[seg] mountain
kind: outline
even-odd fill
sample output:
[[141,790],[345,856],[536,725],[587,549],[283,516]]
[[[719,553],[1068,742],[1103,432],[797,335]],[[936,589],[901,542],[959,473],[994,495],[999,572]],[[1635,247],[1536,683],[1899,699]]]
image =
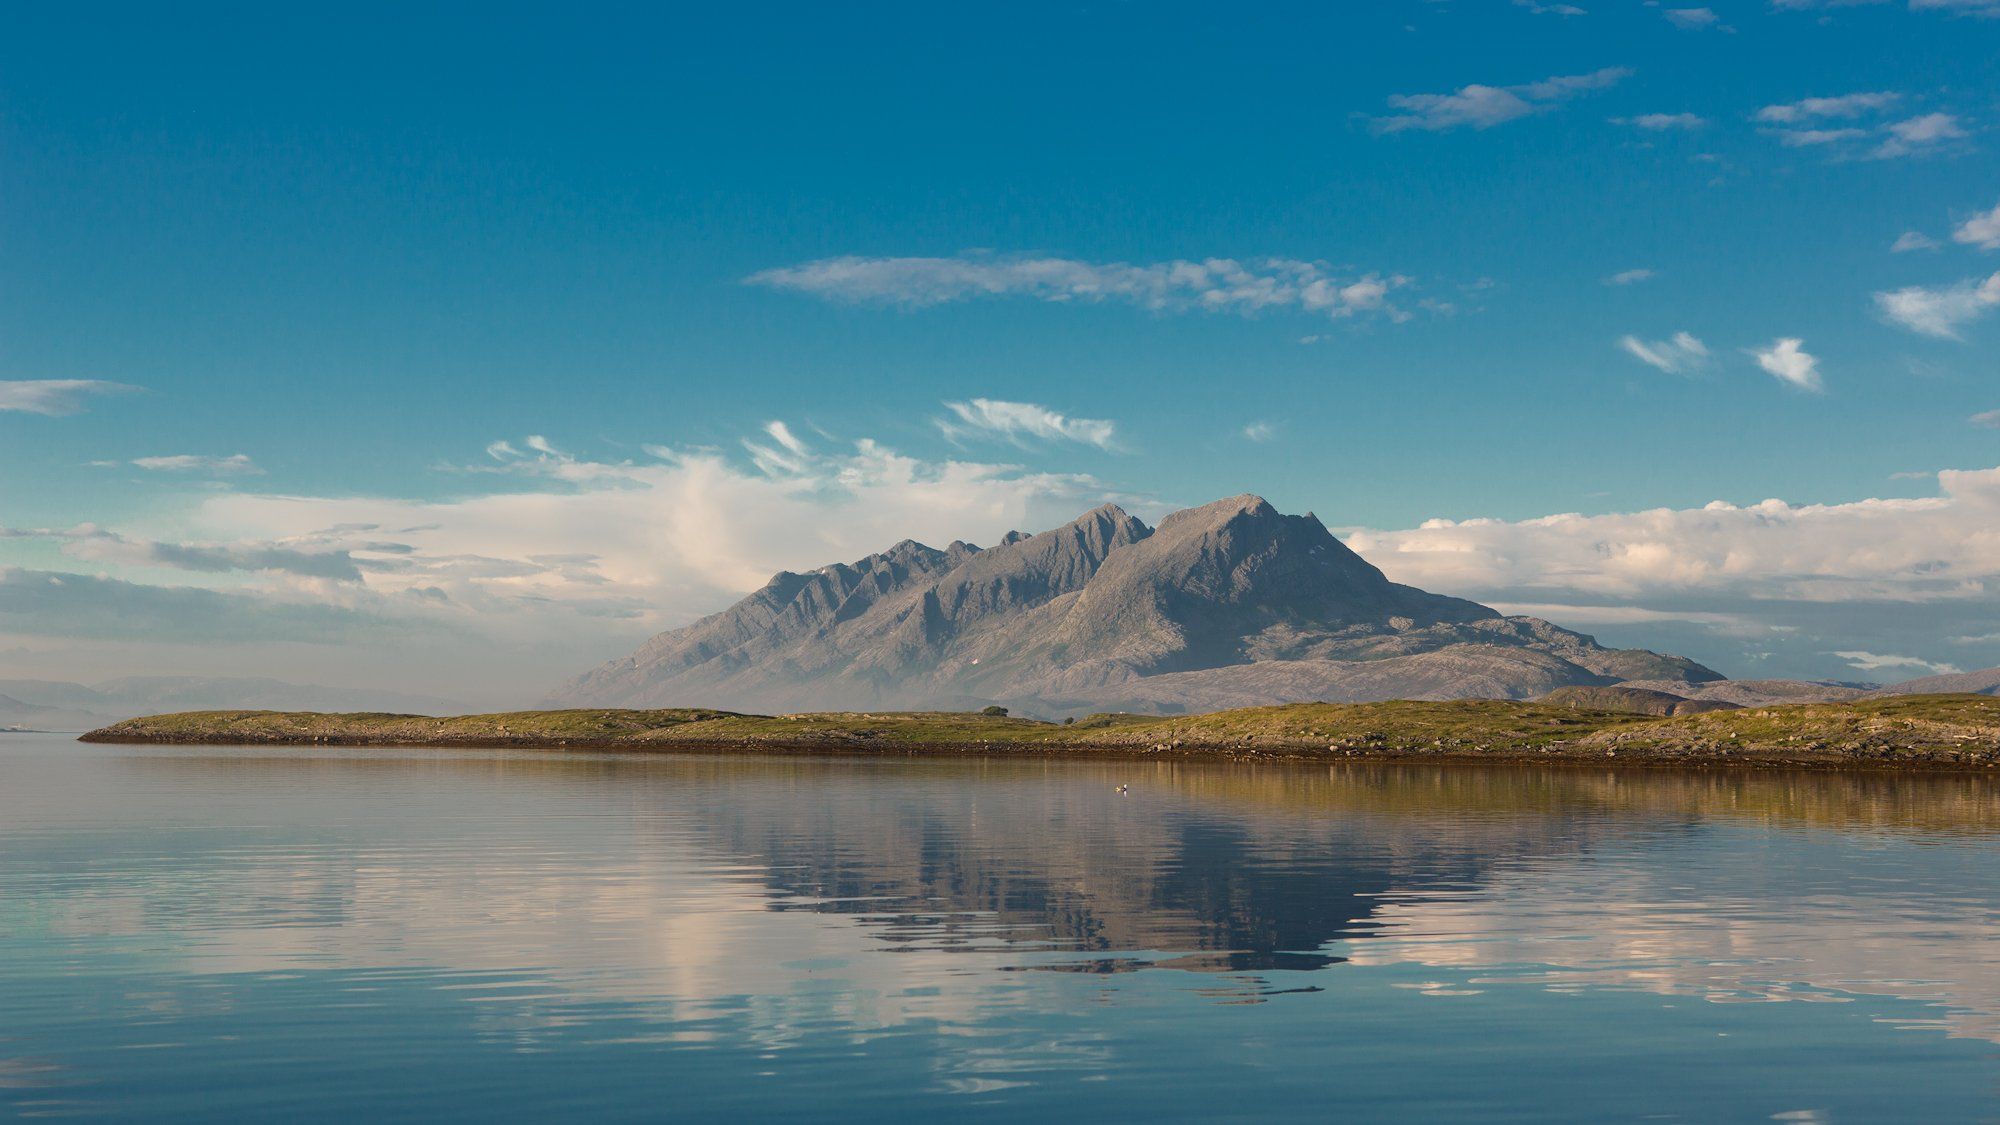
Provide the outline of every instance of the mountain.
[[1928,676],[1903,682],[1881,689],[1880,694],[1925,694],[1966,693],[1988,695],[2000,695],[2000,667],[1970,672]]
[[1153,529],[1111,504],[1038,536],[1012,533],[991,549],[955,542],[943,551],[906,541],[881,554],[801,575],[785,572],[728,610],[651,639],[631,657],[612,661],[572,681],[548,700],[548,706],[710,706],[766,711],[845,709],[960,709],[995,703],[1048,717],[1108,709],[1168,713],[1301,700],[1533,698],[1563,686],[1600,686],[1637,679],[1689,684],[1720,680],[1721,675],[1685,659],[1639,650],[1607,650],[1588,637],[1531,617],[1507,617],[1485,606],[1394,583],[1335,538],[1316,517],[1284,515],[1257,496],[1245,495],[1174,513]]
[[435,714],[463,713],[468,708],[448,700],[411,694],[297,684],[266,678],[152,676],[115,679],[90,686],[62,681],[0,680],[0,730],[8,727],[62,731],[85,731],[132,717],[188,710],[375,711]]
[[1815,681],[1776,679],[1722,680],[1696,684],[1679,683],[1668,681],[1634,681],[1621,685],[1627,688],[1668,692],[1693,701],[1726,703],[1742,707],[1753,707],[1813,703],[1848,702],[1863,698],[1882,690],[1879,685],[1837,681]]

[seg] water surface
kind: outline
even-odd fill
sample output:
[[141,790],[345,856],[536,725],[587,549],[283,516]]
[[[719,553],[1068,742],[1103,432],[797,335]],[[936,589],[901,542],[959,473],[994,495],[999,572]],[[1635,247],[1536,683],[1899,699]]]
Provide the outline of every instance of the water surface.
[[109,747],[0,735],[0,1110],[25,1115],[376,1117],[1048,1117],[1676,1120],[1995,1119],[2000,1105],[2000,784],[1974,776],[1615,771],[1513,767],[1199,764]]

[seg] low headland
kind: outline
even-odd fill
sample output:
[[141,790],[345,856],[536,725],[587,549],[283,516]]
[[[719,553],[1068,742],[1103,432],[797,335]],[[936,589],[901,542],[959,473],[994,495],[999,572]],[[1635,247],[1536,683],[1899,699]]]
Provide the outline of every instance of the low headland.
[[994,713],[905,712],[756,715],[704,709],[531,711],[449,717],[257,711],[193,711],[128,720],[85,734],[85,742],[208,745],[534,748],[584,750],[826,753],[906,755],[1065,754],[1240,759],[1474,760],[1720,766],[1971,769],[2000,769],[2000,696],[1968,695],[1902,695],[1840,703],[1803,704],[1659,715],[1590,705],[1594,700],[1302,703],[1177,716],[1102,714],[1060,724]]

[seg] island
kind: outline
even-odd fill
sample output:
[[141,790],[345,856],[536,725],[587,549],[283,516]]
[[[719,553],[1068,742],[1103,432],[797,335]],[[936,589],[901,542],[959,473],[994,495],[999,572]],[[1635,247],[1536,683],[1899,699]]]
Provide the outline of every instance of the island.
[[1019,754],[1306,760],[1453,760],[1720,766],[2000,769],[2000,697],[1985,695],[1907,695],[1842,702],[1708,710],[1664,715],[1649,713],[1644,699],[1581,693],[1571,700],[1287,704],[1186,715],[1103,714],[1057,723],[1009,715],[996,706],[981,712],[852,712],[758,715],[700,708],[551,710],[440,717],[395,714],[246,711],[187,712],[126,720],[81,736],[84,742],[300,747],[466,747],[583,750],[949,755]]

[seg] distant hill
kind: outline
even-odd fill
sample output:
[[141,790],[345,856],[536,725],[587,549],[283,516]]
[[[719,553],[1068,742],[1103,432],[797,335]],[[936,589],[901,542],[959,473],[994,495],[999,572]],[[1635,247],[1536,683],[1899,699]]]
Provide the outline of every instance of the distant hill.
[[1050,716],[1109,710],[1173,714],[1276,702],[1537,697],[1557,688],[1646,680],[1686,686],[1721,680],[1720,674],[1681,657],[1601,647],[1592,638],[1531,617],[1509,617],[1482,605],[1394,583],[1335,538],[1316,517],[1283,515],[1259,497],[1246,495],[1171,514],[1155,529],[1110,504],[1037,536],[1012,533],[991,549],[956,542],[941,550],[905,540],[881,554],[803,574],[783,573],[730,609],[651,639],[633,656],[603,665],[558,690],[548,705],[576,707],[702,706],[765,711],[913,708],[960,709],[992,703]]
[[200,710],[349,711],[365,710],[431,714],[458,714],[468,709],[450,700],[412,694],[298,684],[263,678],[155,676],[122,678],[91,685],[60,681],[28,680],[0,680],[0,727],[61,731],[85,731],[127,718],[170,712]]
[[1910,680],[1881,689],[1882,694],[1929,694],[1962,693],[1989,695],[2000,695],[2000,667],[1970,672],[1931,676]]

